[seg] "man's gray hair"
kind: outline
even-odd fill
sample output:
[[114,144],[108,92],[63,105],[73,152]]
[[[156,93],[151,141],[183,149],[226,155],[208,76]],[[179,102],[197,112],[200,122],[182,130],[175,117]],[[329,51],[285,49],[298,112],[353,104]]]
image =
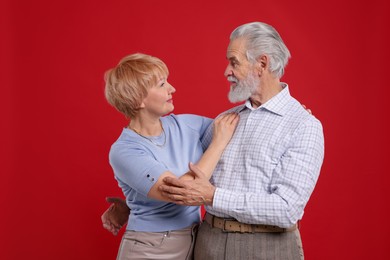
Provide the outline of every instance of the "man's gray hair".
[[255,63],[258,57],[262,55],[267,55],[270,59],[270,70],[276,77],[280,78],[284,75],[284,70],[288,62],[288,60],[291,56],[289,51],[279,34],[273,27],[267,24],[260,22],[253,22],[242,25],[238,27],[231,33],[230,38],[231,41],[235,39],[243,37],[247,40],[246,45],[246,54],[248,59],[251,63]]

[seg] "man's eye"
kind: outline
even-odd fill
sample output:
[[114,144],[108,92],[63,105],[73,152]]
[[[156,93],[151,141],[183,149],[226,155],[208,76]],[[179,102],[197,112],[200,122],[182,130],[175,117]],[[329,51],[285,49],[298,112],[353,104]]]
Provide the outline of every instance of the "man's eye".
[[165,85],[165,82],[164,82],[159,86],[162,87]]

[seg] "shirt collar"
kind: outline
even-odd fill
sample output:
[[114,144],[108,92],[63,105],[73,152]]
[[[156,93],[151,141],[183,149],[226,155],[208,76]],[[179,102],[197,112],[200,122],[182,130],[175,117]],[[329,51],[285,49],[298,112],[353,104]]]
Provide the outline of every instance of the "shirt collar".
[[285,115],[287,112],[288,108],[286,105],[290,99],[291,97],[289,92],[289,88],[287,84],[281,81],[281,85],[283,89],[280,92],[258,108],[253,108],[251,103],[250,100],[246,100],[244,108],[245,107],[253,111],[263,109],[265,109],[281,116]]

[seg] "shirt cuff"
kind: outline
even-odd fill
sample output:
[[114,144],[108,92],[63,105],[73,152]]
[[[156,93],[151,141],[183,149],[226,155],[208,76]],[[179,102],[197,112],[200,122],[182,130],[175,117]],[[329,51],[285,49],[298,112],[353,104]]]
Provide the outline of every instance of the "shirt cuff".
[[168,170],[166,169],[160,165],[156,165],[143,174],[139,182],[138,181],[139,188],[140,190],[138,191],[142,194],[145,194],[146,197],[152,187],[158,180],[161,175]]
[[220,188],[216,188],[214,195],[213,200],[212,210],[220,213],[223,214],[225,213],[226,209],[228,209],[228,203],[226,198],[229,197],[228,192],[229,191]]

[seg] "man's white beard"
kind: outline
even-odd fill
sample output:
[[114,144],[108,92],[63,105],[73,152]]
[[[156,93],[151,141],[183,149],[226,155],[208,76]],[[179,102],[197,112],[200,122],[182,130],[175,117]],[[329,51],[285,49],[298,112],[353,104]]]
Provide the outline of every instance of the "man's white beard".
[[239,82],[234,76],[228,76],[228,81],[237,83],[238,84],[234,87],[230,87],[230,92],[228,94],[228,98],[231,103],[235,103],[244,101],[250,98],[251,95],[255,93],[258,86],[259,86],[260,80],[254,73],[249,73],[247,77]]

